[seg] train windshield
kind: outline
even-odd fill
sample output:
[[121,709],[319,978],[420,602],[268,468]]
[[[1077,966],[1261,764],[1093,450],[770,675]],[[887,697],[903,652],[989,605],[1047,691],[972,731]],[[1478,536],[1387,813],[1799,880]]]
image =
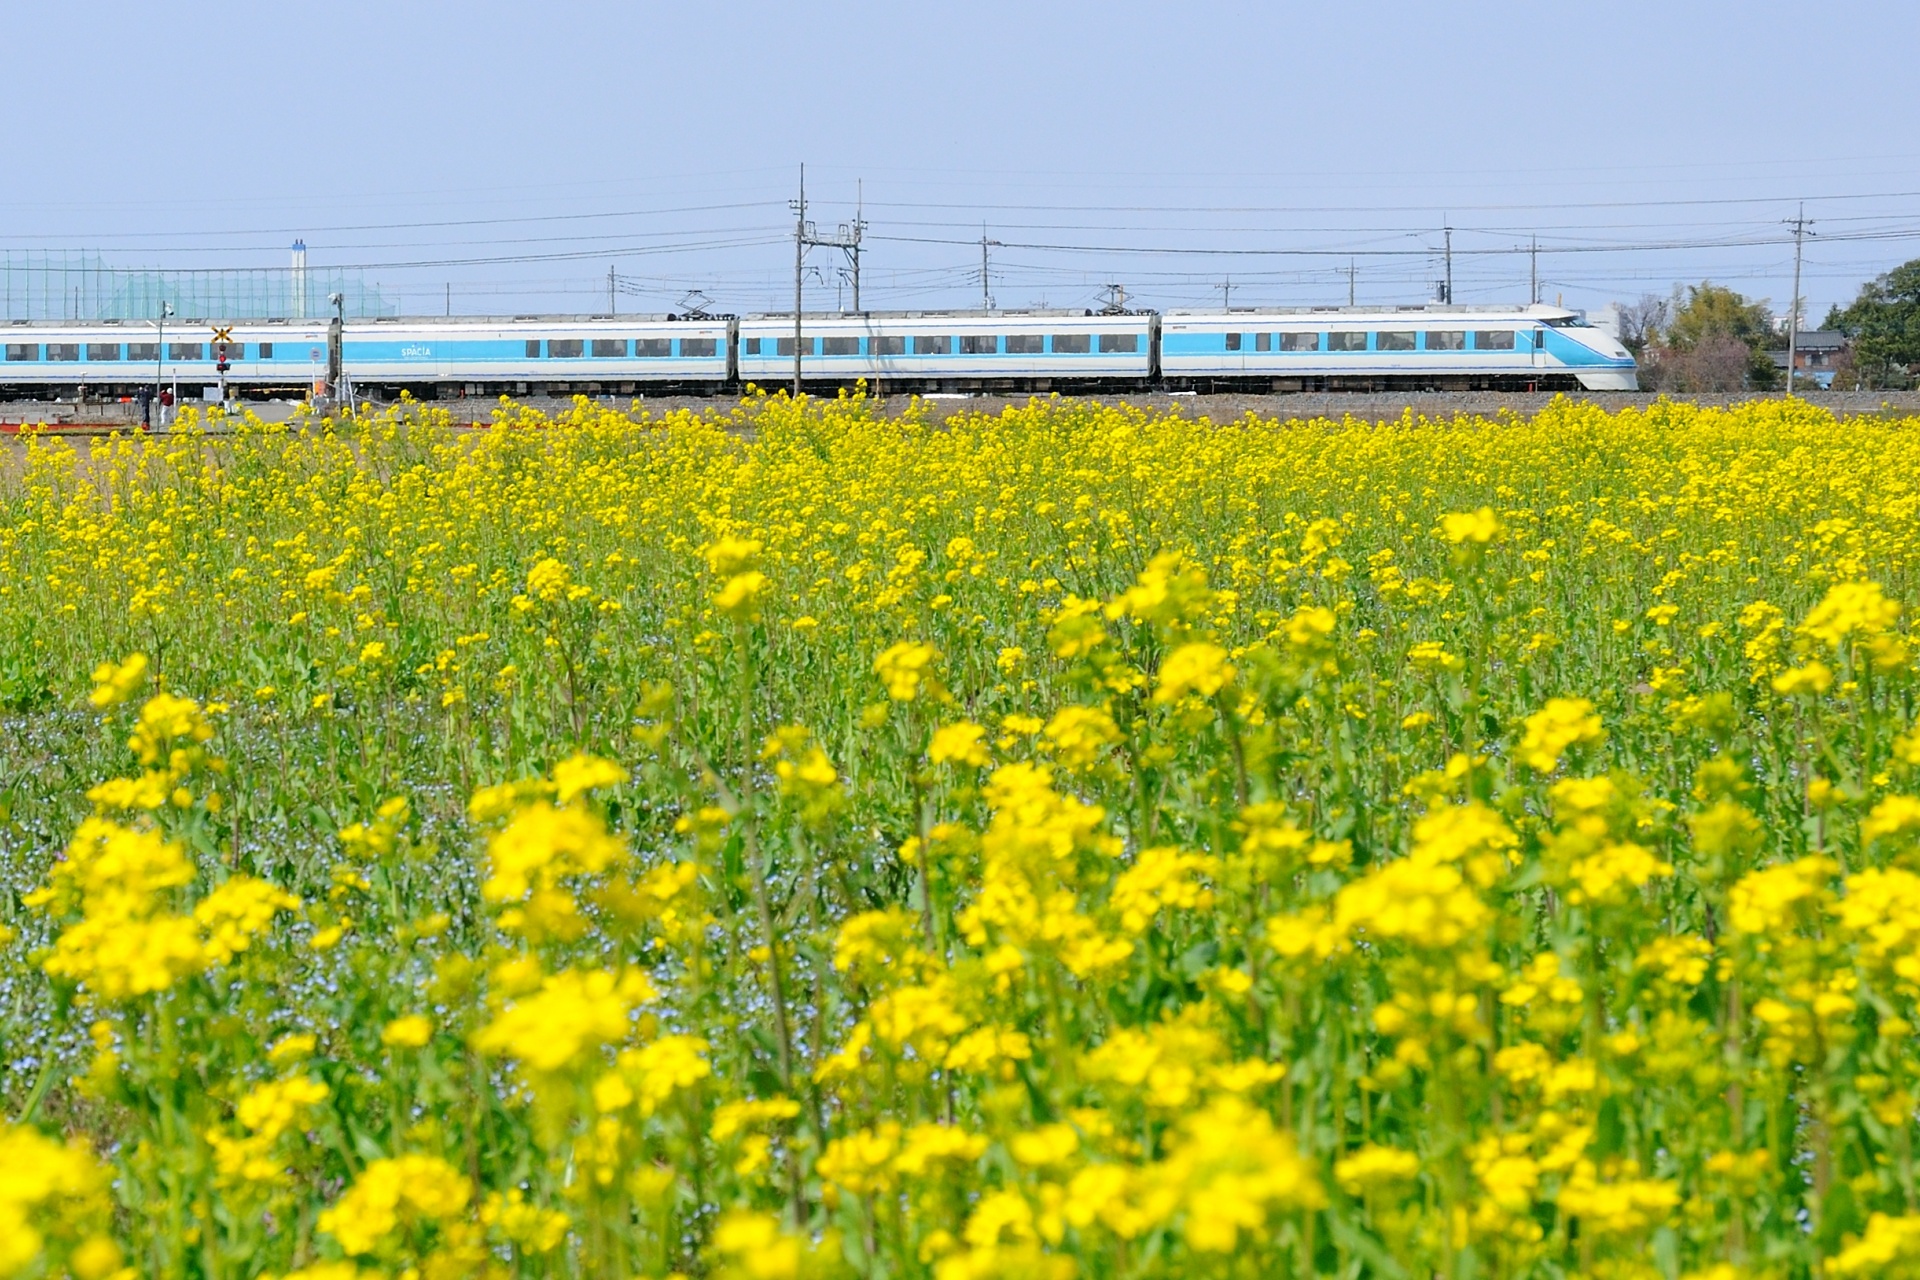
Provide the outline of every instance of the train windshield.
[[1547,326],[1560,328],[1583,327],[1592,327],[1585,317],[1580,315],[1571,315],[1569,316],[1548,318],[1544,322]]

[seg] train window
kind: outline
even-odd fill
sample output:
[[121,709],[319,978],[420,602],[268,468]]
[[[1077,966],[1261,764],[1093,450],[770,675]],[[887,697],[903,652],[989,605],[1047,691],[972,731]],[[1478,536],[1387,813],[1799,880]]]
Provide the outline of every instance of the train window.
[[794,353],[794,339],[783,337],[775,340],[775,355],[782,357],[791,357]]
[[1091,351],[1090,335],[1084,334],[1056,334],[1052,336],[1052,351],[1056,354],[1087,354]]
[[577,358],[583,354],[585,346],[584,339],[548,339],[548,355],[553,358]]
[[634,356],[638,358],[666,358],[672,355],[672,340],[667,338],[640,338],[634,340]]
[[525,342],[525,354],[527,359],[537,359],[541,357],[541,341],[537,339],[530,339]]
[[89,362],[114,362],[121,360],[121,343],[88,343],[86,357]]
[[868,339],[869,353],[874,356],[897,356],[905,353],[905,338],[896,336],[874,336]]
[[945,335],[918,335],[913,338],[913,354],[924,355],[945,355],[951,352],[951,338]]
[[168,343],[167,359],[178,361],[200,361],[204,359],[204,344],[198,343]]
[[1537,350],[1544,347],[1544,328],[1535,328],[1532,335],[1533,341],[1532,345]]
[[1224,335],[1226,351],[1239,351],[1242,346],[1242,335],[1236,332],[1231,332]]
[[1287,332],[1279,335],[1280,341],[1279,349],[1283,351],[1318,351],[1320,346],[1318,332]]
[[1044,340],[1040,334],[1018,334],[1006,336],[1006,351],[1010,354],[1038,354],[1042,352]]
[[748,356],[759,356],[761,352],[761,338],[744,338],[742,342],[742,354]]
[[79,357],[79,344],[63,343],[47,343],[46,348],[46,359],[50,361],[77,361]]
[[27,344],[11,343],[6,345],[6,360],[11,361],[37,361],[40,357],[40,349],[38,344]]
[[680,343],[680,356],[687,358],[706,358],[713,357],[717,350],[716,340],[711,338],[681,338]]
[[1465,351],[1465,331],[1428,331],[1425,336],[1425,349],[1429,351]]
[[1137,352],[1139,335],[1131,333],[1102,333],[1099,339],[1099,349],[1101,353],[1131,354]]
[[1327,351],[1349,352],[1365,351],[1367,346],[1367,333],[1363,331],[1336,331],[1328,334]]
[[1256,351],[1265,352],[1271,350],[1272,340],[1272,335],[1268,333],[1261,333],[1256,335],[1255,346]]
[[597,339],[591,341],[591,356],[598,358],[624,358],[628,353],[627,341],[623,339]]
[[1474,349],[1483,351],[1494,350],[1515,350],[1515,333],[1511,331],[1475,331],[1473,335]]
[[833,356],[850,356],[859,354],[859,337],[827,337],[822,339],[823,354]]
[[257,358],[261,360],[269,360],[273,358],[273,354],[274,344],[270,342],[258,344],[258,353]]
[[1411,331],[1382,331],[1376,334],[1376,350],[1389,351],[1412,351],[1415,347],[1415,334]]
[[154,360],[158,358],[158,344],[154,343],[135,342],[127,344],[127,359],[131,361]]
[[961,353],[973,355],[996,354],[999,349],[999,336],[988,334],[970,334],[961,336]]

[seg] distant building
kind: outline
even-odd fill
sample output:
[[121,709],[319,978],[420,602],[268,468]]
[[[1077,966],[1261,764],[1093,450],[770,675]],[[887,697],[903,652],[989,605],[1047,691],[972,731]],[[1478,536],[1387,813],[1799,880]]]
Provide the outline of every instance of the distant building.
[[1621,340],[1623,327],[1624,309],[1620,303],[1609,303],[1601,307],[1587,312],[1586,317],[1590,324],[1617,341]]
[[[1829,330],[1812,330],[1798,333],[1795,354],[1795,378],[1810,380],[1823,389],[1832,383],[1837,364],[1848,348],[1848,339],[1842,332]],[[1783,348],[1770,352],[1776,368],[1784,373],[1787,367],[1788,352]]]

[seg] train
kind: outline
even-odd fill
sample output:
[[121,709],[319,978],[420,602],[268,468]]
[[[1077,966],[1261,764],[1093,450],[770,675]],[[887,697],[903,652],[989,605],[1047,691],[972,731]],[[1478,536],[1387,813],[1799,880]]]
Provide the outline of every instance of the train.
[[[798,323],[800,377],[810,392],[858,385],[888,392],[1269,391],[1427,389],[1635,390],[1638,370],[1629,351],[1574,310],[1538,304],[1509,307],[1433,303],[1389,308],[1325,307],[1283,309],[805,313]],[[736,317],[695,313],[646,316],[413,317],[338,321],[290,319],[57,322],[0,320],[0,398],[120,398],[158,387],[197,397],[216,387],[251,398],[324,393],[342,375],[362,397],[612,394],[726,394],[792,385],[797,324],[792,313]]]

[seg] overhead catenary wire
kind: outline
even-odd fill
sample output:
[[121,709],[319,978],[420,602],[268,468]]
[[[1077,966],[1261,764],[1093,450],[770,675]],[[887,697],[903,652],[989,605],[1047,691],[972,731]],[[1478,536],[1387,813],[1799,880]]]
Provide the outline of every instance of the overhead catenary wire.
[[[854,200],[845,203],[865,241],[891,250],[866,272],[867,290],[881,308],[940,298],[955,306],[960,289],[992,284],[1005,294],[1093,300],[1093,280],[1126,279],[1158,291],[1140,297],[1141,306],[1200,299],[1199,281],[1218,296],[1223,273],[1234,281],[1228,302],[1263,306],[1356,299],[1362,288],[1381,301],[1427,290],[1456,260],[1465,274],[1451,287],[1460,297],[1549,296],[1562,286],[1595,291],[1641,281],[1707,276],[1739,281],[1773,278],[1773,251],[1791,247],[1793,237],[1779,222],[1738,211],[1777,202],[1775,196],[1447,203],[1463,211],[1643,210],[1642,218],[1475,219],[1435,216],[1425,225],[1388,225],[1396,215],[1429,212],[1416,205],[1279,205],[1245,201],[995,202],[868,198],[865,209],[954,216],[888,217],[869,230]],[[761,250],[787,242],[792,232],[750,217],[725,226],[658,226],[657,218],[779,207],[770,199],[639,202],[625,208],[442,219],[336,220],[332,271],[378,273],[396,289],[445,295],[447,280],[408,281],[408,272],[458,273],[461,296],[506,297],[519,290],[582,298],[585,288],[529,278],[542,267],[572,262],[673,261],[672,284],[647,285],[615,268],[610,296],[704,289],[734,312],[777,307]],[[1920,240],[1913,208],[1846,212],[1846,202],[1911,200],[1920,193],[1858,189],[1807,197],[1821,213],[1825,261],[1806,263],[1807,280],[1865,279],[1893,265],[1874,249]],[[233,230],[165,234],[165,255],[266,254],[266,246],[226,243],[272,232]],[[981,252],[981,240],[966,216],[993,209],[1030,211],[1026,221],[995,220],[990,265],[926,264],[926,258]],[[1352,225],[1324,219],[1303,224],[1303,215],[1346,207],[1377,215]],[[9,244],[35,243],[43,232],[0,233],[0,263]],[[239,265],[195,271],[203,276],[285,269]],[[375,238],[391,230],[445,231],[445,236]],[[610,280],[603,276],[594,292],[607,299]]]

